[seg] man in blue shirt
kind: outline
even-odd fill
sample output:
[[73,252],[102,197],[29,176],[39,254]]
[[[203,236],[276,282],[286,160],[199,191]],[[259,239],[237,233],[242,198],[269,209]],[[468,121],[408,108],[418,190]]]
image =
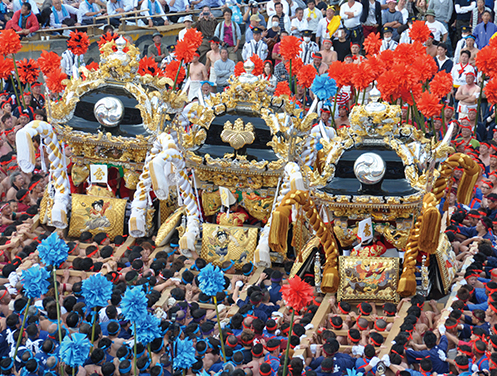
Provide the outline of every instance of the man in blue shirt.
[[489,41],[493,34],[497,32],[497,27],[494,23],[490,22],[491,18],[491,14],[490,11],[484,10],[482,17],[482,22],[477,25],[474,30],[473,34],[476,38],[476,42],[479,49],[480,49],[488,45]]
[[441,336],[438,346],[437,343],[437,337],[432,331],[427,331],[422,339],[429,350],[417,351],[407,349],[405,353],[407,360],[409,364],[419,363],[421,359],[428,357],[431,358],[433,366],[433,372],[440,374],[449,372],[449,365],[447,361],[446,354],[448,346],[448,341],[445,335]]

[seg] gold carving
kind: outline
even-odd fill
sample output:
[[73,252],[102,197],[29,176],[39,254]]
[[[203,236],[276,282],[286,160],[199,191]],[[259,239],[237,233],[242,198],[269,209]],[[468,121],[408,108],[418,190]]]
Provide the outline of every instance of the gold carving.
[[252,144],[255,139],[254,129],[252,124],[250,122],[245,124],[241,118],[236,119],[233,125],[229,120],[225,124],[221,136],[222,141],[228,143],[236,150],[241,149],[243,146]]

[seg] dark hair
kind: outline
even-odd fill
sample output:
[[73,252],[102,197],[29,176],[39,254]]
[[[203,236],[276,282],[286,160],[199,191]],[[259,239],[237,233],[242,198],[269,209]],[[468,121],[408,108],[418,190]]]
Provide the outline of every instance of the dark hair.
[[229,13],[231,15],[233,14],[232,10],[229,8],[225,8],[223,11],[223,16],[227,13]]
[[471,58],[471,52],[468,50],[464,50],[462,51],[461,51],[460,55],[465,54],[469,57],[467,58]]
[[423,338],[424,342],[428,349],[429,349],[433,348],[436,344],[437,342],[437,338],[435,334],[431,331],[426,331],[424,336]]
[[31,11],[32,9],[31,4],[29,3],[24,3],[21,5],[27,8],[27,10]]

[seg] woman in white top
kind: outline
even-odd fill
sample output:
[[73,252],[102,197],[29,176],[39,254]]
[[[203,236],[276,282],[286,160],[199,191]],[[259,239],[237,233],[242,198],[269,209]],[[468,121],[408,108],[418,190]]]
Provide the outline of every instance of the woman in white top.
[[269,84],[266,88],[266,92],[267,91],[269,95],[272,95],[276,89],[277,81],[276,77],[274,75],[273,66],[271,62],[267,60],[264,64],[263,73],[260,77],[265,80],[269,81]]

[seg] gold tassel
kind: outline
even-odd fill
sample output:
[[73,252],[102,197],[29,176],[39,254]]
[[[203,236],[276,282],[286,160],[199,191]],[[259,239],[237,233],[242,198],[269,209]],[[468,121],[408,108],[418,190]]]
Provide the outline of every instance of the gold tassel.
[[438,246],[440,234],[441,216],[439,211],[436,206],[429,206],[424,212],[420,230],[419,241],[419,248],[426,253],[431,254],[435,252]]
[[339,284],[339,277],[337,267],[324,265],[326,266],[325,267],[323,273],[321,288],[322,291],[326,293],[334,293],[338,290]]
[[272,250],[281,254],[286,254],[287,250],[288,223],[288,216],[285,216],[281,211],[277,210],[273,212],[268,242],[270,247]]
[[397,292],[400,296],[405,297],[413,296],[416,292],[416,280],[415,276],[414,271],[413,269],[408,269],[403,272],[401,277],[399,281]]
[[470,203],[473,192],[473,188],[478,178],[479,174],[475,173],[468,172],[465,170],[458,186],[457,194],[457,198],[458,202],[464,205],[468,205]]

